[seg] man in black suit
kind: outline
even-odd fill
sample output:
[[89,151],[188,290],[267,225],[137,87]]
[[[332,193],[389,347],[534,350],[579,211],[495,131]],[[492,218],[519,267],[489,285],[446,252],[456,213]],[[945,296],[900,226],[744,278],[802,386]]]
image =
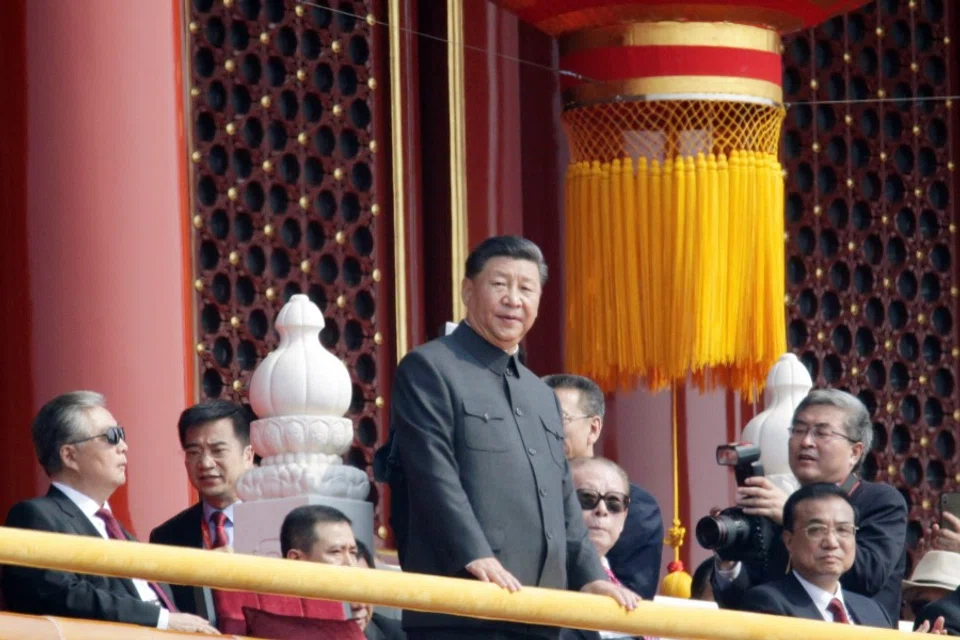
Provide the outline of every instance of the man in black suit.
[[[664,534],[662,516],[658,504],[652,495],[634,483],[629,484],[630,505],[623,530],[616,544],[606,555],[614,574],[626,586],[645,599],[652,599],[657,592],[660,574]],[[563,374],[544,376],[543,381],[554,390],[559,400],[564,428],[564,452],[568,459],[594,456],[594,445],[599,438],[603,425],[605,402],[603,392],[593,380],[582,376]]]
[[[883,608],[892,624],[899,618],[901,583],[905,568],[905,546],[907,510],[903,497],[892,486],[860,480],[857,474],[872,443],[873,429],[867,408],[855,397],[844,391],[825,389],[811,391],[795,410],[788,446],[790,467],[801,486],[823,482],[836,484],[846,491],[859,515],[860,523],[853,567],[841,577],[842,586],[850,592],[874,599]],[[782,542],[774,541],[765,573],[755,572],[737,562],[721,561],[718,557],[713,579],[714,596],[720,607],[742,609],[744,593],[752,586],[782,578],[786,572],[788,556]],[[780,526],[787,496],[765,477],[749,478],[746,486],[738,489],[739,503],[747,514],[767,517]]]
[[[783,543],[790,556],[792,572],[784,578],[748,590],[744,601],[749,611],[838,623],[889,628],[893,623],[887,613],[873,599],[845,590],[840,583],[841,576],[853,566],[856,555],[857,515],[848,493],[833,483],[815,483],[802,486],[786,502],[783,513]],[[944,635],[942,617],[933,626],[932,633]],[[927,624],[918,631],[931,631],[931,625]]]
[[[236,494],[236,485],[241,475],[253,465],[254,456],[250,440],[250,423],[247,411],[240,405],[224,400],[214,400],[198,404],[183,411],[178,422],[179,438],[184,451],[184,463],[190,481],[201,497],[199,502],[174,516],[151,532],[150,542],[192,548],[204,548],[229,551],[233,546],[233,508],[239,501]],[[182,611],[197,613],[197,587],[174,584],[173,591],[177,607]]]
[[[399,620],[387,617],[374,609],[369,622],[364,630],[367,640],[404,640],[406,636]],[[361,541],[357,539],[357,566],[364,568],[376,569],[375,559],[370,549]]]
[[[518,345],[535,321],[547,272],[538,246],[523,238],[505,236],[486,239],[467,258],[461,294],[468,315],[452,334],[430,342],[407,354],[398,365],[392,396],[392,434],[390,476],[395,512],[393,520],[403,569],[411,572],[474,578],[514,591],[529,585],[609,595],[628,608],[634,608],[637,595],[608,581],[586,531],[563,450],[563,426],[555,393],[517,359]],[[558,629],[407,611],[402,621],[410,639],[489,639],[527,637],[557,638]]]
[[915,623],[915,630],[922,630],[924,625],[936,624],[936,620],[944,620],[943,625],[950,635],[960,635],[960,587],[948,595],[925,606],[917,617]]
[[[103,395],[79,390],[56,397],[41,408],[32,425],[32,435],[38,460],[53,483],[46,496],[18,503],[9,512],[5,524],[10,527],[106,538],[132,539],[112,514],[108,501],[113,492],[126,482],[126,450],[125,432],[106,408]],[[176,612],[168,586],[137,579],[133,580],[7,565],[2,571],[2,587],[8,609],[19,613],[73,617],[134,624],[165,629],[217,634],[206,621],[194,615]]]

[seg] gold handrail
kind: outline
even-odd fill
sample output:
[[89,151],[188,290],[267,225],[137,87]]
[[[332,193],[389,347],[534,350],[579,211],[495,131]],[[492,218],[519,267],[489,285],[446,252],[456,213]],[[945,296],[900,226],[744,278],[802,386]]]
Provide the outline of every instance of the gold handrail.
[[828,623],[719,610],[700,610],[643,601],[634,612],[627,613],[610,598],[574,592],[527,587],[513,595],[489,583],[417,574],[344,567],[263,557],[24,530],[0,527],[0,564],[48,568],[79,573],[116,576],[227,589],[365,603],[478,618],[583,629],[603,629],[639,635],[707,640],[903,640],[898,631]]

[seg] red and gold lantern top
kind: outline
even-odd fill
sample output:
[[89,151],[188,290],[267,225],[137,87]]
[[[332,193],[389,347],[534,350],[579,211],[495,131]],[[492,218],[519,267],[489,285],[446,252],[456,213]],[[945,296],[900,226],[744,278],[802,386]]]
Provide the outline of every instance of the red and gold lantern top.
[[516,13],[520,19],[553,36],[594,27],[627,23],[673,21],[716,22],[732,22],[769,28],[782,34],[818,24],[835,15],[863,5],[865,0],[598,0],[494,0],[497,4]]

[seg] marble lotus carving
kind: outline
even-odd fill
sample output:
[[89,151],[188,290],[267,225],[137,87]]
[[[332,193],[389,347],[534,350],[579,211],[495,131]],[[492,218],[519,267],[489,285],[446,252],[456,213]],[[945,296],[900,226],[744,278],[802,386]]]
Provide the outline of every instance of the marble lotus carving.
[[761,459],[766,476],[789,493],[796,489],[798,484],[789,466],[788,444],[790,427],[795,409],[812,388],[813,383],[808,371],[794,354],[788,353],[780,357],[771,369],[766,380],[766,389],[769,394],[768,408],[755,416],[744,428],[741,440],[760,445]]
[[349,407],[352,390],[349,372],[344,364],[321,345],[318,335],[325,325],[322,313],[305,295],[294,295],[279,313],[275,325],[280,335],[280,344],[259,365],[251,379],[250,398],[252,407],[260,418],[251,424],[251,442],[255,451],[263,458],[261,466],[248,471],[239,479],[237,491],[244,501],[312,495],[364,500],[369,492],[369,481],[364,471],[344,464],[341,456],[348,451],[354,437],[352,421],[342,416]]

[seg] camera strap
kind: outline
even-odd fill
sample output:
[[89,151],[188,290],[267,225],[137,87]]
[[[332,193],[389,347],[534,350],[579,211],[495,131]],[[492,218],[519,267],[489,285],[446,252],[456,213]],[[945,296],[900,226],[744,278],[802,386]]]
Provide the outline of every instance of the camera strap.
[[860,479],[854,474],[850,474],[844,482],[839,487],[849,496],[859,487],[860,483]]

